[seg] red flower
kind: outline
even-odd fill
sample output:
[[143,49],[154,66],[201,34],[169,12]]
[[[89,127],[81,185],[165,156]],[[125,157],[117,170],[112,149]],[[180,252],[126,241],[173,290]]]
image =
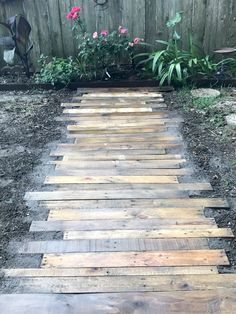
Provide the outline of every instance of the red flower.
[[108,30],[102,30],[100,34],[105,37],[108,35]]
[[81,10],[81,8],[77,6],[76,6],[74,7],[73,7],[69,13],[68,13],[66,17],[67,17],[67,19],[71,20],[71,19],[75,20],[79,17],[79,13]]
[[78,6],[76,6],[71,9],[71,13],[77,13],[81,11],[81,8]]

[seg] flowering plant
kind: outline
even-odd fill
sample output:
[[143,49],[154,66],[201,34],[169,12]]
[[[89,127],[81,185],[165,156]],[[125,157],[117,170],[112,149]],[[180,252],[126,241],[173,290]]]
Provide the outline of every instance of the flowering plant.
[[77,61],[85,72],[89,73],[90,78],[104,78],[105,76],[110,78],[109,69],[116,67],[119,68],[123,64],[132,64],[133,60],[133,53],[136,45],[137,45],[141,42],[141,38],[130,39],[127,28],[120,26],[117,30],[110,32],[106,29],[101,30],[100,32],[96,31],[92,34],[86,32],[86,26],[80,16],[81,7],[73,7],[67,15],[67,19],[72,20],[74,24],[73,28],[76,32],[76,37],[78,41],[78,54]]

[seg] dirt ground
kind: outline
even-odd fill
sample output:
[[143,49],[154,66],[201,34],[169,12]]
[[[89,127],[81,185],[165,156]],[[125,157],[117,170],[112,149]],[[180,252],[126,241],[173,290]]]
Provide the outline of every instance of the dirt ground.
[[[236,111],[236,96],[232,95],[232,89],[221,89],[222,95],[214,101],[203,100],[201,101],[193,99],[190,94],[190,90],[181,90],[166,94],[166,101],[170,110],[178,110],[183,117],[185,121],[182,126],[182,134],[186,144],[187,159],[194,164],[196,169],[195,176],[206,178],[212,185],[215,191],[203,194],[210,197],[221,197],[226,198],[231,206],[229,210],[206,210],[207,216],[214,217],[220,227],[231,227],[236,237],[236,129],[227,126],[225,120],[225,116]],[[231,262],[231,267],[221,267],[221,272],[229,272],[236,271],[236,241],[221,240],[211,240],[212,247],[225,248],[228,256]]]
[[61,114],[62,109],[60,105],[61,99],[70,95],[68,91],[55,92],[51,91],[33,91],[29,92],[5,92],[0,93],[0,201],[0,267],[6,267],[10,265],[11,255],[15,254],[7,249],[9,241],[20,241],[28,233],[31,217],[32,216],[36,217],[41,213],[37,213],[28,208],[23,198],[26,191],[38,187],[43,181],[47,167],[41,168],[42,159],[47,163],[51,146],[58,140],[62,138],[61,123],[54,119]]

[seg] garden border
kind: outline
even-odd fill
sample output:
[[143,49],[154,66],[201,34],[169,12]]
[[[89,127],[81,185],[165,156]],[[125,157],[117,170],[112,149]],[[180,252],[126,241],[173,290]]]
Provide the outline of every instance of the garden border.
[[[0,91],[20,91],[36,89],[49,90],[58,90],[62,89],[66,87],[71,90],[76,90],[79,88],[103,88],[138,87],[156,87],[158,91],[163,92],[170,92],[174,90],[174,86],[159,86],[158,81],[154,80],[139,80],[135,81],[123,80],[118,81],[93,81],[73,82],[66,86],[62,84],[55,84],[55,85],[48,83],[8,83],[0,84]],[[217,80],[213,79],[203,79],[201,80],[189,81],[189,83],[197,87],[222,87],[220,86],[229,87],[236,87],[236,79]]]

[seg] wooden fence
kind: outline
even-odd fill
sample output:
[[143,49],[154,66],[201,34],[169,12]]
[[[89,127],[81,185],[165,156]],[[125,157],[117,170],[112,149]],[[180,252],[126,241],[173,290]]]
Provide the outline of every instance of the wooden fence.
[[76,5],[80,5],[82,9],[81,14],[85,19],[90,32],[104,28],[114,29],[121,25],[128,27],[131,34],[134,37],[138,36],[144,38],[146,42],[154,43],[156,39],[168,39],[168,32],[165,25],[167,21],[179,11],[184,11],[184,18],[180,28],[180,32],[185,39],[189,28],[192,30],[196,43],[202,47],[206,53],[211,53],[217,48],[236,45],[236,0],[108,0],[108,7],[103,10],[99,6],[95,6],[94,0],[0,0],[0,20],[5,21],[7,17],[20,13],[25,15],[32,26],[32,39],[34,43],[34,49],[32,53],[32,59],[35,65],[37,60],[41,53],[51,56],[68,56],[76,54],[76,42],[73,37],[71,29],[71,22],[66,20],[65,16],[72,6]]

